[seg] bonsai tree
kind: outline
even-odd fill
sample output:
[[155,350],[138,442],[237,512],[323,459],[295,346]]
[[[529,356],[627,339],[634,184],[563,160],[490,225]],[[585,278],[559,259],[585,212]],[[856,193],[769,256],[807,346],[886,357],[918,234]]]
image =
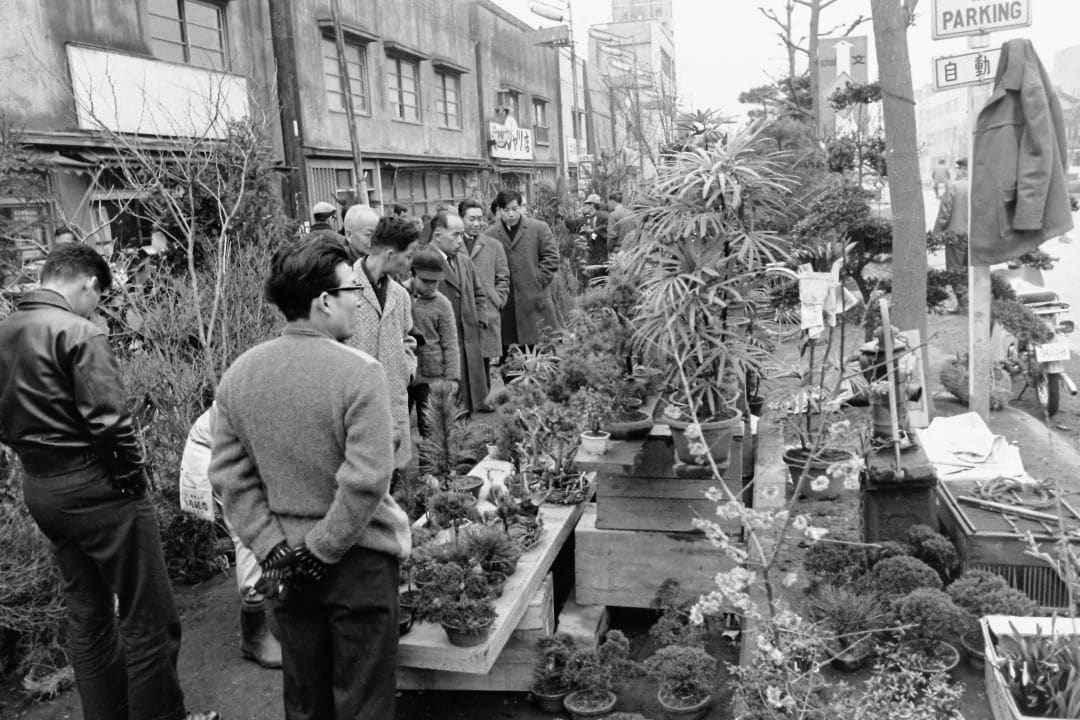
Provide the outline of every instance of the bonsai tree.
[[594,434],[599,434],[603,425],[611,420],[614,414],[614,408],[611,394],[594,388],[583,388],[574,395],[571,401],[574,408],[582,415],[587,432]]
[[952,602],[948,595],[940,590],[929,588],[918,588],[896,601],[897,617],[902,625],[909,626],[905,631],[905,638],[916,647],[932,656],[934,646],[941,642],[951,643],[956,641],[962,628],[965,624],[966,614]]
[[597,648],[582,648],[575,651],[570,657],[566,670],[566,676],[577,690],[571,697],[575,696],[586,706],[596,707],[608,704],[613,693],[612,688],[617,681],[635,671],[635,665],[629,658],[629,641],[620,630],[611,630]]
[[453,472],[456,464],[455,453],[462,449],[469,447],[465,419],[465,410],[458,399],[457,391],[451,383],[444,381],[438,381],[431,384],[427,405],[422,409],[429,428],[428,434],[420,443],[421,466],[423,470],[436,476],[444,489],[448,488],[449,479]]
[[469,556],[480,565],[485,572],[499,572],[509,577],[514,572],[521,554],[519,547],[509,538],[508,534],[490,526],[483,526],[469,532],[465,543]]
[[666,705],[680,707],[689,707],[697,705],[708,698],[716,675],[717,661],[701,647],[672,645],[658,650],[644,662],[644,672],[661,683],[657,696]]
[[944,582],[949,581],[959,564],[959,556],[951,540],[925,525],[919,524],[910,527],[907,532],[907,542],[912,548],[912,555],[936,570]]
[[925,563],[911,556],[893,556],[885,559],[875,564],[871,573],[864,578],[862,587],[874,592],[885,601],[892,601],[920,588],[941,589],[942,582],[936,571]]
[[428,503],[428,512],[433,523],[444,528],[453,528],[456,536],[458,527],[463,521],[475,519],[475,500],[467,494],[450,491],[443,491],[430,496]]
[[496,612],[491,599],[487,596],[476,598],[463,595],[455,597],[449,597],[442,603],[434,614],[432,619],[442,625],[469,634],[480,632],[490,627],[496,617]]
[[1036,602],[1020,590],[1012,588],[1004,578],[992,572],[974,569],[966,571],[947,587],[946,592],[956,605],[970,613],[976,618],[994,614],[1028,616],[1036,614],[1038,607]]
[[833,646],[841,652],[855,655],[866,654],[872,647],[872,632],[889,626],[889,615],[881,602],[872,594],[858,594],[846,588],[827,585],[822,587],[807,600],[807,612],[812,619],[821,623],[834,640]]
[[804,562],[804,570],[828,585],[843,586],[859,578],[868,571],[869,563],[867,548],[857,544],[825,542],[818,542],[808,548]]
[[540,637],[535,644],[538,657],[534,672],[533,691],[548,695],[558,695],[567,693],[573,688],[566,674],[569,661],[576,649],[576,640],[568,633],[555,633],[557,634]]
[[668,577],[661,584],[650,606],[660,611],[660,616],[648,632],[656,641],[659,647],[674,645],[687,646],[705,646],[705,624],[695,624],[690,621],[689,608],[694,601],[682,601],[680,597],[680,583]]

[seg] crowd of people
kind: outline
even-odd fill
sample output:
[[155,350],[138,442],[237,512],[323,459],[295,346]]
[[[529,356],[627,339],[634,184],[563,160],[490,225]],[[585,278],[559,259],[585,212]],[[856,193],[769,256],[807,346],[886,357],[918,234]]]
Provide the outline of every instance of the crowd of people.
[[[398,565],[412,550],[408,519],[389,491],[412,457],[411,413],[415,411],[420,435],[427,433],[423,410],[432,382],[453,382],[467,412],[487,412],[493,366],[505,367],[512,346],[532,347],[559,325],[550,289],[561,260],[550,226],[524,213],[520,193],[503,189],[488,206],[471,198],[419,222],[398,206],[384,218],[368,205],[353,205],[341,217],[331,203],[316,203],[309,230],[274,253],[264,291],[287,321],[282,335],[245,351],[222,376],[213,404],[193,424],[182,459],[181,482],[208,482],[235,543],[237,584],[241,605],[241,653],[267,668],[282,668],[286,718],[394,718]],[[51,544],[68,612],[69,655],[86,720],[216,720],[217,712],[187,712],[177,671],[181,627],[164,562],[143,453],[105,327],[89,320],[114,281],[108,263],[91,245],[64,241],[48,253],[37,289],[27,292],[0,328],[0,440],[16,452],[24,468],[24,497],[31,515]],[[615,192],[610,213],[593,194],[571,228],[589,242],[590,260],[602,262],[625,236],[633,217]],[[277,624],[276,638],[268,619],[268,600]]]

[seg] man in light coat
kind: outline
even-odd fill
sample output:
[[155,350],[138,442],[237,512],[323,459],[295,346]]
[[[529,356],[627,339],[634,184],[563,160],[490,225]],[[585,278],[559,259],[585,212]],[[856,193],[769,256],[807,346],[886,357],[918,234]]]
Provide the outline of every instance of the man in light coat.
[[464,226],[461,218],[449,211],[437,212],[431,223],[432,233],[430,246],[440,254],[445,261],[447,269],[438,289],[451,303],[456,322],[461,373],[458,390],[461,402],[469,412],[479,410],[483,405],[488,393],[488,382],[481,346],[481,335],[484,324],[481,318],[486,306],[484,293],[477,279],[475,269],[467,253],[463,251]]
[[459,203],[458,212],[464,224],[464,246],[476,270],[477,281],[485,296],[485,303],[480,319],[486,327],[481,327],[481,350],[484,360],[485,376],[490,377],[490,363],[502,356],[501,312],[507,301],[510,287],[509,267],[506,252],[501,242],[492,237],[483,234],[485,225],[485,209],[479,200],[470,198]]
[[530,347],[540,342],[545,331],[562,329],[556,316],[550,286],[560,263],[558,250],[550,228],[544,221],[522,215],[520,194],[513,190],[502,190],[490,206],[496,221],[485,233],[501,242],[507,254],[510,278],[510,291],[502,312],[502,361],[506,359],[510,346],[515,345]]
[[350,207],[346,213],[343,224],[343,234],[350,248],[351,260],[354,264],[360,256],[368,253],[371,246],[371,237],[380,218],[376,211],[369,206],[357,204]]
[[359,302],[360,318],[358,329],[347,344],[374,356],[385,368],[390,390],[391,408],[396,430],[395,468],[403,469],[411,457],[411,438],[408,405],[408,385],[417,368],[415,337],[409,334],[412,327],[411,301],[407,290],[393,278],[410,266],[412,256],[416,249],[418,234],[414,225],[404,218],[386,217],[379,219],[370,240],[370,251],[354,262],[353,269],[356,284],[361,287]]

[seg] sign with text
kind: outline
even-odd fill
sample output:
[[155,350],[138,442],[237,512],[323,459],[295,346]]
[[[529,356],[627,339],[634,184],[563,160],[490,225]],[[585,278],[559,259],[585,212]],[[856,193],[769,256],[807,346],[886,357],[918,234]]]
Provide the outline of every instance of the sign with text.
[[962,36],[983,34],[988,32],[1030,26],[1031,22],[1030,0],[934,0],[932,9],[933,17],[933,39],[937,40]]
[[514,159],[533,159],[533,139],[531,130],[519,128],[515,125],[492,122],[489,125],[489,137],[491,149],[491,156],[495,158]]
[[992,82],[996,74],[1001,52],[1000,48],[977,50],[957,55],[936,57],[933,61],[934,88],[939,91],[971,85],[975,85]]

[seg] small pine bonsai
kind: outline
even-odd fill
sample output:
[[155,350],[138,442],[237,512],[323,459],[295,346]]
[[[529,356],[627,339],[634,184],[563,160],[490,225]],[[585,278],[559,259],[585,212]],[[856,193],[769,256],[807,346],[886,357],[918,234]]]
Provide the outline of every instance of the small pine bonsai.
[[572,686],[566,675],[568,664],[576,649],[576,642],[573,636],[566,633],[556,633],[557,634],[542,637],[537,640],[536,647],[538,658],[534,671],[534,689],[546,695],[557,695],[569,691]]
[[499,572],[509,577],[514,571],[521,554],[521,550],[509,537],[506,533],[489,526],[483,526],[474,530],[470,529],[465,543],[469,554],[481,567],[486,572]]
[[637,665],[629,659],[629,641],[620,630],[610,630],[605,639],[596,649],[581,648],[575,651],[571,656],[567,666],[566,675],[572,685],[579,690],[581,699],[591,704],[602,705],[606,703],[615,683],[622,678],[635,673]]
[[690,646],[705,646],[705,626],[690,622],[689,607],[693,602],[680,599],[680,583],[670,577],[663,581],[650,605],[660,611],[660,616],[648,632],[656,641],[659,647],[675,645]]
[[660,683],[659,693],[662,700],[669,705],[680,707],[688,707],[696,705],[709,696],[716,676],[717,661],[701,647],[672,645],[658,650],[644,662],[644,671]]
[[438,477],[442,486],[446,490],[455,465],[455,452],[468,446],[466,424],[464,420],[465,410],[458,399],[457,391],[451,382],[444,381],[431,382],[427,405],[423,409],[429,430],[427,437],[423,438],[420,444],[421,469]]

